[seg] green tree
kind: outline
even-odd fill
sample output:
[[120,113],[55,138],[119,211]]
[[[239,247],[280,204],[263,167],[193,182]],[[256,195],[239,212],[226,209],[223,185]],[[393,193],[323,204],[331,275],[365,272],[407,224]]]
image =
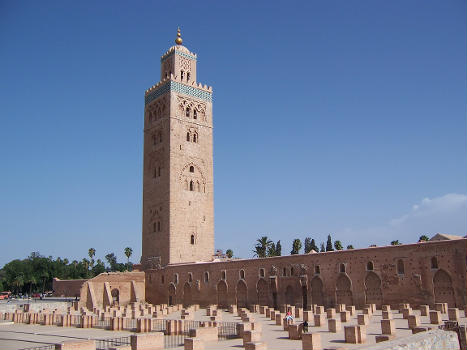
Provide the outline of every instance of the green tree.
[[421,235],[419,238],[419,242],[428,241],[429,241],[429,237],[426,235]]
[[274,242],[271,242],[270,246],[268,247],[267,256],[270,257],[276,256],[276,246]]
[[90,256],[91,268],[94,266],[94,259],[93,259],[96,253],[96,250],[93,248],[89,248],[88,253],[89,258]]
[[110,253],[106,255],[105,254],[105,259],[106,259],[110,267],[110,271],[116,271],[117,269],[117,259],[114,253]]
[[400,245],[402,244],[398,241],[400,240],[392,240],[390,244],[394,246],[399,245]]
[[291,250],[290,254],[293,255],[299,254],[301,247],[302,249],[302,244],[300,239],[296,238],[298,239],[294,239],[292,246],[292,250]]
[[310,252],[312,248],[311,247],[311,239],[310,237],[306,237],[304,241],[304,253],[306,254]]
[[281,251],[282,249],[281,244],[279,239],[276,244],[276,249],[275,256],[281,256]]
[[133,252],[132,248],[128,247],[127,246],[124,250],[124,253],[127,258],[127,263],[129,266],[129,259],[131,256]]
[[228,258],[232,258],[233,256],[233,251],[231,249],[227,249],[226,251],[226,255]]
[[311,242],[311,249],[315,251],[315,252],[319,252],[319,248],[318,248],[314,239],[312,239]]
[[326,251],[334,251],[334,248],[333,247],[331,235],[328,235],[327,240],[326,247]]
[[325,252],[326,251],[324,243],[322,242],[320,246],[320,252]]
[[347,245],[347,248],[345,249],[351,250],[349,249],[354,249],[353,245]]
[[336,240],[334,243],[334,248],[337,250],[343,250],[343,248],[342,244],[340,240]]
[[256,243],[255,248],[253,251],[255,256],[259,258],[263,258],[267,256],[268,249],[272,242],[267,236],[262,236],[261,238],[257,239],[257,245]]

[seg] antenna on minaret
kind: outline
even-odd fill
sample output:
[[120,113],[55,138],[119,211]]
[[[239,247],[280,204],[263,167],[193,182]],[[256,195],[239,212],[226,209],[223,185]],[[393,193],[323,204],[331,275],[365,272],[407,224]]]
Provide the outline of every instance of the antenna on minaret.
[[179,27],[178,26],[177,34],[177,38],[175,39],[175,43],[178,45],[182,45],[183,41],[181,37],[181,32]]

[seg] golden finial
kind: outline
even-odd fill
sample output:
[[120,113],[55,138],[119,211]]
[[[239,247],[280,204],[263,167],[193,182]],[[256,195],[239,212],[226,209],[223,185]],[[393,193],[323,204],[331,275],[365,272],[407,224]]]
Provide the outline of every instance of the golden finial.
[[175,39],[175,43],[178,45],[182,45],[183,39],[182,41],[180,28],[178,28],[177,33],[177,38]]

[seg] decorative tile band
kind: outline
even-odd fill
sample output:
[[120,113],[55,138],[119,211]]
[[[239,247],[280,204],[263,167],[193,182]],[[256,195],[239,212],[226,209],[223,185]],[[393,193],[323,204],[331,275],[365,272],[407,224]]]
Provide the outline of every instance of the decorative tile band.
[[170,81],[155,90],[145,97],[145,106],[151,102],[167,92],[172,91],[186,95],[192,96],[193,97],[202,99],[208,102],[212,102],[212,93],[205,91],[195,87],[185,85],[175,81]]
[[161,63],[167,59],[175,54],[177,54],[181,56],[192,60],[196,60],[196,57],[186,53],[176,50],[173,51],[167,55],[161,58]]

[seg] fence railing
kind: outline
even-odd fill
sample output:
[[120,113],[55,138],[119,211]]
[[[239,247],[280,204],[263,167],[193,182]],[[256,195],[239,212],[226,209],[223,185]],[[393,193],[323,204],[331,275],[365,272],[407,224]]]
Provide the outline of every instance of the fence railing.
[[218,325],[218,336],[219,340],[223,340],[230,339],[239,338],[239,336],[237,332],[237,323],[235,322],[219,322]]
[[111,319],[110,317],[106,317],[102,319],[97,319],[95,322],[94,327],[97,328],[106,329],[110,329],[111,327]]
[[47,345],[43,345],[35,347],[31,347],[20,349],[21,350],[55,350],[55,344],[51,344]]
[[108,350],[109,348],[113,348],[121,346],[130,345],[131,345],[131,343],[130,336],[126,336],[124,337],[113,338],[105,339],[96,339],[96,350]]

